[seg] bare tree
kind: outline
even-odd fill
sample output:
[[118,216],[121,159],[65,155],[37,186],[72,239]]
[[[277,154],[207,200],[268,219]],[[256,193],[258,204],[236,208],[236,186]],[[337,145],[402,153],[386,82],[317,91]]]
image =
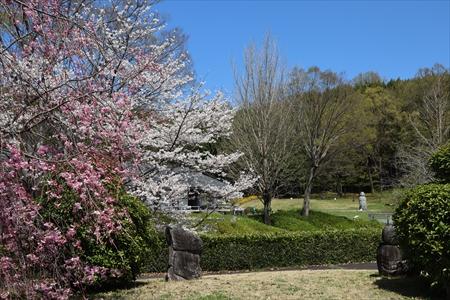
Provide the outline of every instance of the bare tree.
[[353,81],[354,86],[359,87],[370,86],[379,85],[383,83],[382,79],[378,73],[373,71],[369,71],[367,72],[361,73],[356,76],[352,81]]
[[300,212],[304,216],[308,216],[310,208],[310,196],[314,180],[320,171],[320,167],[324,164],[339,151],[339,147],[335,147],[340,139],[348,130],[349,111],[351,106],[353,96],[351,87],[345,84],[341,76],[337,74],[327,71],[321,71],[318,67],[313,67],[306,71],[299,69],[294,69],[291,74],[290,85],[290,92],[295,110],[295,121],[298,128],[298,134],[296,135],[307,159],[308,165],[308,173],[305,186],[303,210]]
[[431,76],[432,78],[432,82],[430,87],[423,97],[419,107],[418,117],[416,120],[410,119],[411,124],[420,140],[426,147],[434,151],[449,139],[450,127],[449,108],[450,110],[450,94],[449,81],[447,77],[448,73],[445,69],[441,70],[437,69]]
[[234,147],[243,152],[241,162],[245,168],[253,172],[258,178],[255,188],[264,206],[264,222],[269,225],[272,198],[276,195],[283,182],[283,176],[289,162],[289,156],[291,152],[290,133],[292,123],[288,121],[289,109],[285,100],[285,88],[283,70],[274,40],[267,36],[261,50],[257,49],[253,44],[246,49],[244,59],[244,70],[241,75],[235,72],[236,90],[236,97],[240,107],[235,117],[233,133],[231,140]]
[[435,65],[432,69],[425,69],[420,71],[418,75],[429,82],[428,86],[416,108],[416,112],[409,115],[409,122],[415,134],[415,140],[414,144],[408,145],[404,145],[401,149],[399,154],[401,162],[401,167],[405,174],[401,180],[401,184],[407,186],[425,183],[433,180],[433,176],[431,171],[428,167],[428,160],[435,151],[450,140],[450,79],[448,70],[439,65]]

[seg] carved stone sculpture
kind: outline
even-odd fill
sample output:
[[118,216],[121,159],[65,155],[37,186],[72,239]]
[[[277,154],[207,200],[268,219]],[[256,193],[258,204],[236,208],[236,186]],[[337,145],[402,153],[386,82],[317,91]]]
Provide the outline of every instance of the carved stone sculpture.
[[387,224],[384,228],[382,232],[382,241],[379,246],[377,250],[377,264],[380,275],[389,276],[395,276],[402,275],[406,273],[408,269],[408,265],[404,259],[395,234],[395,226]]
[[166,231],[166,239],[169,246],[169,268],[166,276],[166,280],[188,280],[201,277],[200,257],[202,248],[202,241],[198,236],[193,233],[178,227],[172,228],[167,226]]

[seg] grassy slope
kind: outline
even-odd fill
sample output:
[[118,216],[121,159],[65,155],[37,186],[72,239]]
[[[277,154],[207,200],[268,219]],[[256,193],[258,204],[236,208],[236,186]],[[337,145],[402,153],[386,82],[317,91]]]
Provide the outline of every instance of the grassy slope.
[[297,210],[291,210],[289,211],[278,211],[273,214],[272,219],[272,225],[276,227],[291,231],[309,231],[333,229],[369,228],[381,225],[376,222],[370,222],[357,219],[358,220],[352,220],[341,216],[337,216],[319,211],[311,211],[310,216],[306,218],[299,215]]
[[203,230],[223,234],[267,233],[277,233],[293,231],[314,231],[330,229],[345,229],[367,227],[382,226],[375,221],[371,222],[360,220],[351,220],[345,217],[332,215],[317,211],[311,211],[311,215],[307,218],[299,216],[298,212],[294,210],[286,211],[279,210],[272,215],[272,226],[263,224],[261,216],[236,216],[216,214],[211,215],[204,223],[202,227]]
[[366,270],[296,270],[294,271],[257,272],[248,273],[204,276],[200,280],[172,282],[165,282],[161,279],[152,279],[143,281],[139,287],[127,290],[122,290],[98,295],[97,299],[101,298],[106,299],[188,299],[192,300],[233,299],[423,299],[429,295],[424,295],[424,290],[420,283],[411,278],[399,279],[381,279],[376,271]]
[[[252,217],[243,217],[218,214],[213,214],[204,222],[200,228],[201,231],[210,231],[225,234],[256,233],[271,233],[291,231],[311,231],[327,229],[343,229],[367,227],[382,226],[375,221],[368,223],[368,212],[392,212],[396,206],[396,202],[399,197],[400,192],[394,191],[367,195],[368,211],[362,212],[358,211],[358,199],[357,195],[352,195],[334,200],[333,195],[325,195],[324,199],[317,199],[319,195],[314,195],[316,198],[311,200],[311,205],[312,211],[310,217],[304,218],[299,216],[299,212],[303,199],[274,199],[272,205],[273,214],[272,217],[272,226],[268,226],[262,223],[261,218],[256,216]],[[262,208],[261,202],[255,197],[248,197],[243,199],[241,206],[245,208],[250,207]],[[194,218],[202,218],[202,214],[194,214]]]
[[[268,226],[261,222],[252,218],[244,216],[238,216],[226,215],[215,213],[210,215],[198,229],[204,232],[211,232],[223,234],[229,234],[262,233],[270,233],[283,232],[285,230],[271,226]],[[202,217],[202,214],[193,215],[198,218]]]

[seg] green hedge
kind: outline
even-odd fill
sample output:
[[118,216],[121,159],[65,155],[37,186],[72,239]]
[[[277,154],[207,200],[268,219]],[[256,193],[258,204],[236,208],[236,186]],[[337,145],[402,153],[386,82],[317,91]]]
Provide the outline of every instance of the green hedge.
[[[353,229],[337,231],[302,232],[275,234],[237,235],[201,235],[204,245],[201,260],[202,269],[208,271],[235,270],[255,269],[277,267],[292,267],[310,265],[334,264],[354,262],[367,262],[375,260],[377,247],[380,241],[381,230],[377,229]],[[160,271],[165,273],[167,264],[165,259],[160,266],[164,266]],[[160,258],[167,259],[166,250]]]
[[289,267],[309,265],[331,264],[374,261],[376,256],[376,251],[380,238],[380,230],[361,229],[357,230],[352,229],[339,231],[305,232],[274,234],[219,236],[202,236],[204,247],[201,263],[203,269],[211,271],[253,269],[273,267]]

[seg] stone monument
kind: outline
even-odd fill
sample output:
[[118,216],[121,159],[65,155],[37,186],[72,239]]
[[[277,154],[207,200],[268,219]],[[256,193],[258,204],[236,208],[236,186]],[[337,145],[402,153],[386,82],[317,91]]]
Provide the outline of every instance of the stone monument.
[[389,276],[396,276],[405,274],[408,270],[407,264],[403,257],[395,232],[395,227],[389,224],[384,227],[382,234],[382,241],[379,246],[377,250],[377,264],[380,275]]
[[201,277],[200,257],[203,243],[199,237],[193,233],[178,227],[173,228],[168,226],[165,231],[167,243],[169,247],[169,268],[166,276],[166,280],[188,280]]
[[366,201],[365,193],[363,192],[361,192],[359,196],[359,209],[360,211],[367,210],[367,199]]

